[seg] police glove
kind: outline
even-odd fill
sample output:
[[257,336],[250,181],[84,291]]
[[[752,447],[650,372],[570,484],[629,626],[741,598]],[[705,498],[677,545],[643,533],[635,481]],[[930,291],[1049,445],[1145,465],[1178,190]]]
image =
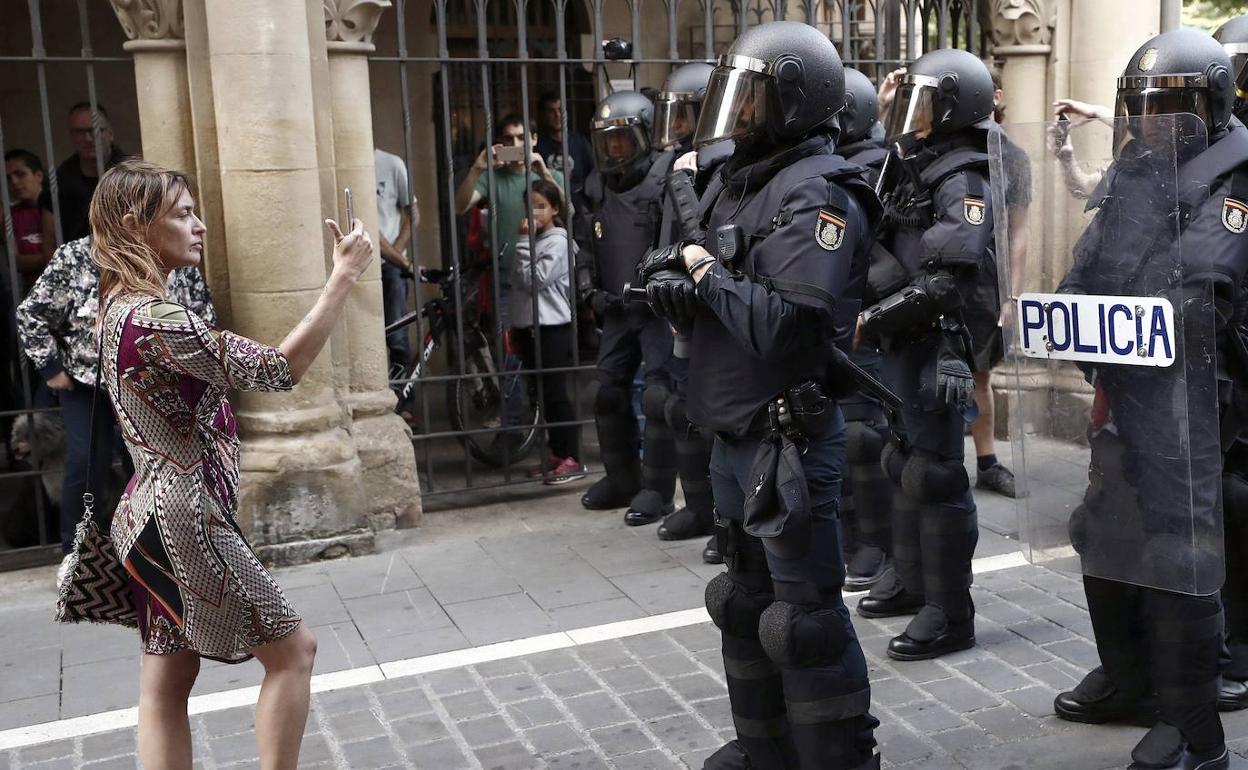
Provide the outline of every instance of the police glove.
[[606,314],[612,309],[619,305],[619,299],[607,291],[600,289],[594,289],[589,292],[586,298],[586,303],[594,314],[599,320],[604,319]]
[[958,355],[946,344],[942,344],[937,359],[936,379],[937,385],[937,397],[948,405],[964,411],[974,403],[974,382],[971,370],[965,359]]
[[649,283],[651,278],[662,272],[678,272],[688,274],[680,251],[685,242],[678,243],[651,250],[644,255],[638,265],[639,284],[644,286]]
[[670,321],[678,333],[687,333],[697,312],[698,301],[695,284],[687,272],[678,272],[671,269],[654,274],[647,282],[645,288],[652,309],[655,314]]

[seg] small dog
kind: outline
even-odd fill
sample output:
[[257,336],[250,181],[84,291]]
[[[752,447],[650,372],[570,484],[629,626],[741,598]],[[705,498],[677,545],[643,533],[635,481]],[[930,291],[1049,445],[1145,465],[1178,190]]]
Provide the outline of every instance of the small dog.
[[61,502],[65,462],[65,433],[63,421],[59,413],[51,412],[37,412],[33,414],[19,416],[14,420],[10,438],[15,459],[29,462],[31,466],[40,471],[42,484],[49,499],[58,508]]

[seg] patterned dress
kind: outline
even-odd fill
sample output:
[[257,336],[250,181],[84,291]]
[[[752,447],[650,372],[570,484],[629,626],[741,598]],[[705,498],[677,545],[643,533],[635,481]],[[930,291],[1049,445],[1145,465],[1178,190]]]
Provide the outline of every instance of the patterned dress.
[[287,360],[279,350],[210,326],[181,306],[150,295],[129,294],[109,300],[102,324],[102,378],[136,469],[114,516],[111,533],[118,555],[128,571],[145,654],[165,654],[188,648],[205,657],[233,663],[250,659],[249,649],[292,633],[300,622],[276,582],[255,556],[235,522],[239,473],[239,449],[235,420],[226,397],[228,390],[288,390],[294,387]]

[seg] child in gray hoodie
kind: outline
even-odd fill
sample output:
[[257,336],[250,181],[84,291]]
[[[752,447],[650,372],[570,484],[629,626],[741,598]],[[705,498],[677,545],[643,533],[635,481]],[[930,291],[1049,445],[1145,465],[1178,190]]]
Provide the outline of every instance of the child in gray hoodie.
[[[525,369],[537,369],[539,350],[541,369],[567,367],[573,364],[573,337],[569,277],[578,248],[564,227],[559,214],[563,206],[561,189],[551,182],[539,179],[531,186],[530,199],[535,229],[536,256],[530,248],[528,217],[521,220],[513,267],[510,315],[513,338],[519,350]],[[579,459],[579,426],[568,424],[548,427],[549,456],[529,475],[535,478],[545,477],[544,484],[555,485],[584,477],[584,469]],[[540,375],[540,389],[544,418],[547,423],[572,423],[575,419],[568,388],[568,372],[548,372]]]

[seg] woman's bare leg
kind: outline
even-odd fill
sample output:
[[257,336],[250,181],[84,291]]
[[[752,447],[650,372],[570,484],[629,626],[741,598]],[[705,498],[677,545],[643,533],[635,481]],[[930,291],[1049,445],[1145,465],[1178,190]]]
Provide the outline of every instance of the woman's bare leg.
[[292,770],[297,767],[299,752],[306,724],[310,700],[310,681],[317,645],[316,636],[302,624],[296,631],[279,640],[250,650],[265,667],[265,674],[256,708],[255,730],[262,770]]
[[184,650],[166,655],[144,654],[140,674],[140,691],[138,711],[138,746],[140,759],[144,767],[154,770],[192,770],[192,739],[187,710],[187,702],[200,668],[200,656],[195,652]]

